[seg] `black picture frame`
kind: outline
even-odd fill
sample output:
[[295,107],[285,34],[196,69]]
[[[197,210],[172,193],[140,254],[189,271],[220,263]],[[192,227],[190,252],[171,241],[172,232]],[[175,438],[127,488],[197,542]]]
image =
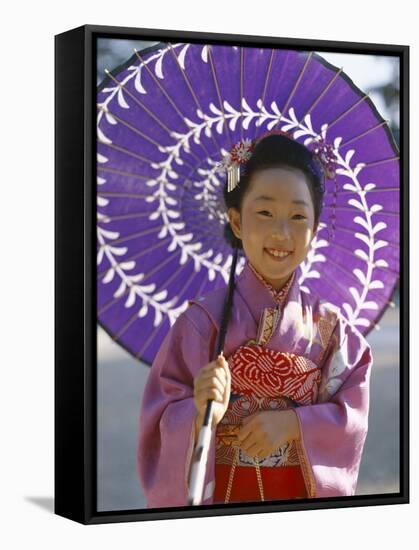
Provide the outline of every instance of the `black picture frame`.
[[[55,513],[83,524],[89,524],[287,511],[409,503],[409,213],[409,45],[361,43],[183,31],[88,25],[84,25],[55,36]],[[224,507],[208,506],[98,512],[96,503],[97,489],[97,408],[96,289],[95,268],[96,238],[95,228],[96,212],[96,166],[95,162],[96,116],[96,41],[98,37],[158,41],[184,40],[190,42],[208,41],[215,44],[268,45],[336,52],[394,55],[400,58],[400,130],[401,207],[400,232],[402,236],[400,273],[400,492],[313,500],[289,503],[249,503]]]

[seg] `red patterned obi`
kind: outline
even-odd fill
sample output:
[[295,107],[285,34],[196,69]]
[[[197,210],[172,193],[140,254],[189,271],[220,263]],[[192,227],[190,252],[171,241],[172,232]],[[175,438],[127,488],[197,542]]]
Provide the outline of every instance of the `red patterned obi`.
[[228,361],[232,377],[231,386],[231,396],[228,408],[216,431],[216,454],[214,503],[221,502],[260,501],[262,493],[265,500],[303,498],[307,496],[304,468],[301,467],[301,450],[297,441],[289,441],[269,456],[258,459],[259,471],[255,467],[257,463],[253,457],[247,455],[235,442],[235,435],[240,430],[243,418],[263,410],[287,409],[296,406],[312,404],[316,402],[321,373],[317,365],[305,357],[291,353],[279,352],[257,344],[240,346]]

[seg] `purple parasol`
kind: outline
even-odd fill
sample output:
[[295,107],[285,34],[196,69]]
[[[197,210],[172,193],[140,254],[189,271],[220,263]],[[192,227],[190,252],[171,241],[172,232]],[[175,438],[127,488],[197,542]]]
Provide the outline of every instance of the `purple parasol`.
[[[98,320],[108,333],[134,356],[150,364],[168,330],[191,299],[227,283],[233,253],[223,237],[226,215],[222,195],[223,176],[216,165],[239,139],[252,139],[273,128],[290,132],[295,139],[307,145],[316,141],[332,150],[337,167],[336,188],[332,180],[326,180],[325,204],[317,234],[307,258],[298,268],[298,277],[304,291],[318,294],[327,301],[340,307],[343,313],[365,335],[375,326],[388,305],[399,278],[399,152],[387,125],[368,96],[356,87],[349,77],[315,53],[283,49],[163,43],[133,54],[124,66],[111,73],[97,89],[97,143],[97,230],[98,234],[97,269]],[[240,257],[238,272],[245,261]]]

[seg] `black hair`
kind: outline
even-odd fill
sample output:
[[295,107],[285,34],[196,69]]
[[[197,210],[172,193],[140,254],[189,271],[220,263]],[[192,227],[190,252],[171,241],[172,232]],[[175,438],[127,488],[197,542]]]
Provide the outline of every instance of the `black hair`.
[[[235,189],[229,192],[225,183],[223,191],[226,208],[234,207],[240,211],[243,199],[249,187],[253,175],[265,169],[280,167],[298,169],[305,175],[312,199],[314,210],[314,227],[317,228],[323,204],[324,188],[324,177],[322,168],[311,151],[304,145],[283,134],[271,134],[258,140],[255,144],[250,158],[244,166],[244,170],[241,174],[239,183]],[[242,247],[241,240],[236,238],[228,221],[225,227],[224,235],[233,248],[233,258],[227,291],[216,350],[216,356],[222,351],[233,302],[233,297],[235,285],[235,269],[239,251]]]

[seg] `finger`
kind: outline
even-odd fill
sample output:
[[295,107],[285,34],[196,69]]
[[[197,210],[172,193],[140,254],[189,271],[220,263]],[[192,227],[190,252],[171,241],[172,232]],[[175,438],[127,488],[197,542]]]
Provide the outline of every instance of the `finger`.
[[244,435],[250,431],[254,431],[255,429],[255,421],[256,423],[258,413],[254,413],[250,415],[249,415],[242,419],[242,431]]
[[224,377],[225,375],[214,371],[202,376],[199,382],[199,387],[216,387],[223,395],[227,384],[227,382]]
[[224,377],[225,377],[226,383],[230,383],[231,385],[231,372],[227,361],[225,359],[221,362],[217,364],[219,364],[221,368],[220,372],[222,372]]
[[249,431],[243,432],[243,429],[239,431],[237,435],[237,439],[240,445],[244,448],[254,443],[255,439],[253,433]]
[[211,371],[207,371],[203,376],[208,377],[212,376],[216,376],[223,385],[224,386],[227,382],[227,374],[225,368],[220,366],[216,364],[216,366]]
[[213,388],[203,388],[200,393],[201,398],[203,401],[210,400],[214,400],[219,402],[223,402],[223,395],[217,389]]
[[248,455],[253,457],[258,456],[261,450],[261,449],[260,445],[256,442],[254,442],[254,443],[248,446],[245,450],[245,451]]
[[217,399],[219,395],[221,398],[224,394],[224,392],[220,390],[217,386],[204,380],[199,380],[194,388],[194,397],[202,400],[209,399]]
[[261,450],[260,448],[258,455],[257,455],[259,459],[264,459],[268,457],[272,454],[270,450],[266,448],[262,448]]
[[202,368],[196,378],[200,380],[206,379],[215,376],[218,378],[223,386],[227,383],[227,375],[223,366],[219,365],[217,362],[213,362],[208,365]]
[[215,375],[205,380],[207,388],[216,389],[219,391],[220,395],[224,395],[225,388],[225,384],[223,384]]
[[217,365],[217,363],[216,361],[212,361],[200,369],[202,373],[206,373],[213,370]]
[[228,362],[225,357],[221,354],[220,354],[217,359],[216,361],[219,366],[224,368],[228,367]]

